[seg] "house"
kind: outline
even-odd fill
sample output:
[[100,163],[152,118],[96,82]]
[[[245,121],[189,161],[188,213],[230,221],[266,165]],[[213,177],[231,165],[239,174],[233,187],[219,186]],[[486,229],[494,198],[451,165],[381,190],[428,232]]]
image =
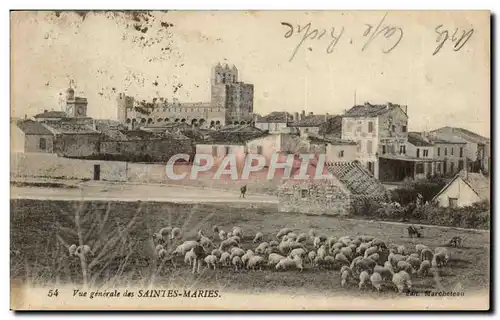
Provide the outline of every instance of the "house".
[[320,179],[298,180],[290,179],[283,183],[278,190],[279,212],[297,212],[313,214],[338,215],[348,215],[353,204],[366,199],[373,199],[381,201],[386,200],[386,191],[382,184],[362,165],[356,161],[351,162],[335,163],[327,165],[326,169],[330,174],[330,178]]
[[27,119],[25,120],[20,120],[11,122],[11,152],[33,153],[54,153],[54,141],[55,137],[53,133],[42,123]]
[[469,172],[479,172],[480,170],[484,172],[489,172],[491,157],[491,146],[490,139],[487,138],[465,129],[461,128],[447,126],[432,131],[432,133],[442,137],[449,137],[451,136],[460,138],[466,142],[465,149],[465,157],[467,158],[468,168]]
[[414,179],[424,178],[431,175],[438,174],[442,173],[436,169],[441,168],[444,161],[436,160],[434,157],[435,150],[435,146],[427,139],[422,136],[421,133],[415,132],[408,132],[408,141],[406,150],[406,154],[410,157],[415,158],[421,158],[427,160],[433,160],[431,161],[416,161],[413,176]]
[[277,133],[282,132],[283,129],[287,127],[289,121],[292,121],[293,117],[290,113],[277,111],[269,114],[265,116],[259,117],[255,117],[254,122],[255,122],[254,126],[259,129],[264,131],[268,131],[270,133]]
[[52,110],[53,111],[44,110],[44,112],[35,115],[34,118],[37,121],[58,121],[64,118],[68,117],[69,116],[65,113],[67,112],[60,111],[56,111]]
[[99,131],[91,125],[84,119],[68,119],[70,118],[58,121],[44,122],[43,125],[55,135],[54,146],[54,152],[61,156],[75,158],[87,157],[99,154],[100,150],[100,141],[101,135]]
[[307,133],[320,134],[326,134],[337,133],[340,138],[341,130],[340,131],[342,118],[343,117],[326,114],[322,115],[316,115],[311,112],[306,116],[304,110],[300,116],[297,112],[293,117],[294,121],[288,124],[289,127],[297,128],[301,134]]
[[411,174],[414,160],[406,157],[406,147],[408,139],[407,127],[408,123],[407,106],[390,103],[378,105],[374,105],[367,102],[363,105],[357,105],[346,111],[342,118],[342,133],[341,138],[344,140],[356,141],[357,145],[358,160],[377,178],[388,178],[402,180],[406,176]]
[[449,207],[451,208],[468,206],[481,201],[490,200],[490,182],[488,178],[479,173],[472,173],[462,170],[431,200],[442,207]]
[[445,176],[452,177],[460,171],[465,168],[465,164],[467,159],[465,153],[466,141],[457,136],[438,134],[433,132],[429,133],[424,132],[423,135],[427,140],[434,144],[434,159],[437,160],[436,165],[436,172]]

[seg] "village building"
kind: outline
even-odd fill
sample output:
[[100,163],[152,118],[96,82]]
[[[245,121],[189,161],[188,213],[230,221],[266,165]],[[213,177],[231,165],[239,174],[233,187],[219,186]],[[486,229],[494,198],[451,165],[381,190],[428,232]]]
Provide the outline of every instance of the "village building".
[[386,191],[382,184],[362,165],[356,161],[351,162],[328,164],[325,169],[332,175],[328,178],[316,180],[315,179],[301,180],[289,179],[280,186],[278,190],[279,212],[297,212],[310,214],[329,215],[348,215],[352,207],[356,202],[371,199],[382,201],[386,200]]
[[443,161],[436,160],[434,157],[435,147],[432,143],[423,137],[420,133],[416,132],[408,132],[408,141],[406,151],[406,157],[415,159],[410,178],[416,179],[425,178],[437,174],[441,174],[439,170]]
[[367,102],[363,105],[357,105],[346,111],[342,119],[342,139],[354,141],[357,143],[357,151],[358,159],[376,178],[392,180],[401,180],[407,176],[411,176],[414,159],[411,159],[406,156],[406,147],[408,139],[408,123],[407,106],[388,103],[384,105],[373,105]]
[[227,124],[245,124],[252,123],[253,115],[254,85],[239,81],[239,71],[234,65],[230,67],[226,64],[222,65],[219,63],[212,68],[211,81],[211,102],[180,103],[177,99],[169,100],[165,98],[154,98],[152,102],[137,101],[132,97],[120,92],[117,98],[117,112],[118,120],[129,125],[134,129],[153,123],[170,122],[180,122],[202,128],[213,128],[217,129]]
[[60,121],[60,120],[68,117],[68,115],[63,111],[58,111],[50,110],[52,111],[44,110],[44,112],[35,115],[34,118],[35,121],[43,122],[50,121]]
[[328,113],[323,115],[315,115],[312,111],[306,116],[303,110],[301,114],[295,113],[292,121],[287,126],[298,129],[300,134],[305,134],[310,133],[320,135],[333,134],[337,134],[340,139],[341,129],[342,117],[340,116],[329,115]]
[[261,130],[266,131],[270,133],[278,133],[282,132],[288,126],[288,122],[293,120],[293,115],[287,112],[274,111],[265,116],[259,117],[255,119],[255,127]]
[[445,139],[451,137],[458,137],[466,142],[465,149],[464,151],[468,166],[468,170],[471,172],[478,172],[482,171],[484,173],[489,171],[491,159],[491,146],[490,139],[487,138],[465,129],[461,128],[447,126],[431,131],[431,133],[437,136]]
[[11,152],[32,153],[54,153],[54,142],[55,136],[44,124],[28,119],[24,120],[19,120],[11,122]]
[[466,160],[465,151],[466,141],[456,136],[445,136],[438,134],[425,132],[421,134],[434,145],[434,158],[436,161],[436,172],[437,172],[444,176],[452,177],[465,167]]
[[481,201],[490,201],[490,180],[482,174],[478,173],[473,173],[462,170],[434,197],[432,201],[442,207],[456,208],[459,207],[469,206]]

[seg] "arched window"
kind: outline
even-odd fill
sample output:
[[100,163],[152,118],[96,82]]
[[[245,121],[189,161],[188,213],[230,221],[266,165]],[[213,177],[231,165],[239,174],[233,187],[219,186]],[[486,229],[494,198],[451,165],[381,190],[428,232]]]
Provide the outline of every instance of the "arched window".
[[181,123],[185,123],[186,121],[186,119],[182,119],[181,122]]
[[151,119],[150,117],[147,121],[148,124],[151,124],[153,121],[152,117]]
[[129,118],[127,118],[126,121],[127,124],[131,123],[131,119]]
[[145,124],[147,120],[144,118],[142,118],[141,121],[142,124]]
[[158,118],[157,121],[158,122],[162,122],[164,120],[162,118]]
[[177,117],[174,122],[176,123],[180,121],[179,120]]

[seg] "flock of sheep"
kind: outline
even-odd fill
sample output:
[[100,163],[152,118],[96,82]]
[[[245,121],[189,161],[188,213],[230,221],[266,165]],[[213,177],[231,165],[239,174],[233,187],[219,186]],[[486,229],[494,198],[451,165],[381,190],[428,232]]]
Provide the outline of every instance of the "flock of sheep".
[[312,229],[307,233],[296,234],[291,228],[283,228],[266,240],[261,231],[253,236],[252,248],[244,249],[242,241],[244,237],[242,228],[234,227],[229,233],[214,225],[212,229],[213,235],[208,237],[202,230],[198,231],[196,239],[182,242],[182,231],[178,228],[163,228],[152,236],[156,246],[156,253],[161,260],[171,260],[175,266],[175,257],[184,256],[184,263],[192,268],[192,273],[199,272],[202,265],[212,269],[223,268],[231,268],[235,271],[247,270],[261,270],[265,268],[278,270],[297,270],[301,272],[306,268],[340,270],[340,283],[342,287],[358,285],[359,289],[373,288],[378,291],[391,288],[401,292],[412,289],[412,277],[424,277],[431,271],[446,265],[451,257],[446,247],[438,247],[433,250],[422,244],[417,244],[411,248],[403,245],[389,244],[380,239],[365,235],[340,237],[319,235]]

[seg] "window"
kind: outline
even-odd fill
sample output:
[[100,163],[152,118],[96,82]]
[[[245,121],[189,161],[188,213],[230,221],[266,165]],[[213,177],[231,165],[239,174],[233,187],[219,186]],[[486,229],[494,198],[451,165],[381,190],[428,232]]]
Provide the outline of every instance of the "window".
[[217,156],[217,146],[212,146],[212,156]]
[[437,163],[436,170],[439,174],[441,171],[441,163]]
[[453,173],[454,173],[454,162],[451,162],[450,165],[450,172]]
[[339,158],[343,158],[344,156],[344,150],[341,150],[339,153]]
[[366,147],[367,153],[371,154],[372,152],[372,146],[373,144],[371,140],[368,140],[367,143]]
[[39,149],[44,150],[46,150],[46,138],[40,138],[39,143]]
[[418,147],[416,150],[416,157],[419,158],[420,156],[420,150]]
[[463,147],[460,147],[460,155],[458,156],[463,157]]
[[372,161],[368,162],[368,169],[373,175],[374,171],[374,162],[370,162]]
[[451,155],[454,155],[454,149],[455,148],[451,147]]
[[404,145],[400,146],[400,154],[406,154],[406,147],[407,146]]
[[457,206],[458,198],[453,198],[449,197],[449,207],[452,208],[457,208]]
[[310,132],[309,131],[308,127],[307,129],[306,127],[304,131],[306,132],[304,133],[306,133]]
[[368,124],[368,132],[371,133],[372,133],[374,128],[373,127],[373,122],[369,121]]
[[301,198],[307,198],[308,194],[308,190],[306,189],[301,189]]
[[402,126],[402,132],[407,132],[407,126]]
[[386,152],[386,146],[384,145],[382,145],[382,154],[385,154]]
[[425,158],[429,156],[428,154],[428,150],[426,149],[424,149],[423,152],[423,157]]
[[447,147],[445,147],[444,151],[444,155],[447,156]]
[[437,150],[437,156],[440,156],[440,147],[438,147]]
[[463,160],[459,160],[458,163],[458,169],[459,171],[463,169],[464,167],[464,162]]
[[396,126],[394,125],[392,125],[392,132],[395,132],[396,130]]
[[257,146],[257,154],[262,155],[263,153],[263,147],[261,146]]
[[226,155],[230,153],[230,147],[229,146],[225,146],[225,153]]
[[423,163],[417,163],[415,167],[416,174],[423,174],[424,172],[424,167]]
[[360,152],[361,150],[361,140],[357,141],[357,152]]

